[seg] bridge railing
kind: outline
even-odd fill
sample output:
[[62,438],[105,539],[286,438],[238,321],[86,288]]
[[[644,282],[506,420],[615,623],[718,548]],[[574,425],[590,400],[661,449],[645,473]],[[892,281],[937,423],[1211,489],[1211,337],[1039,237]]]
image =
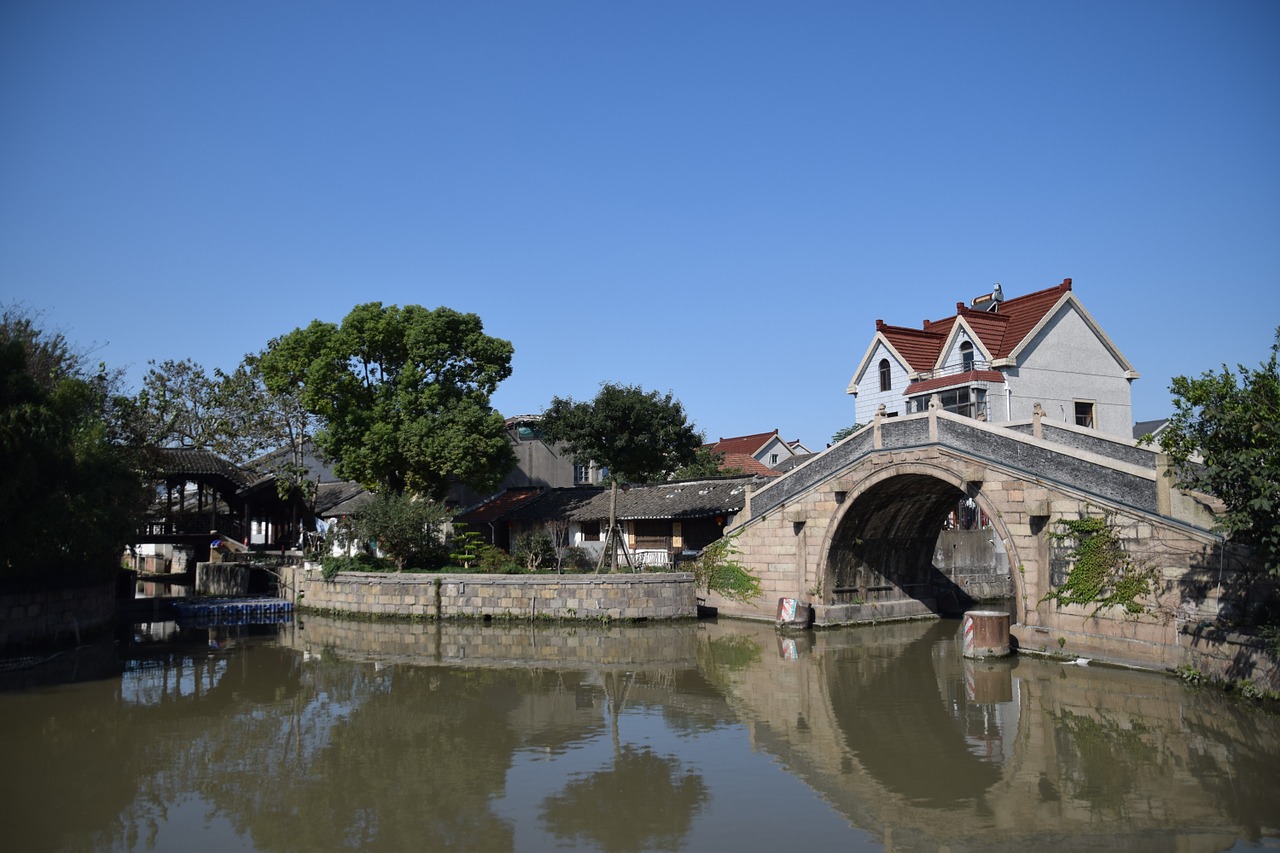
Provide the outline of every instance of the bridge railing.
[[[989,425],[943,411],[880,420],[880,447],[875,447],[873,425],[867,426],[751,495],[750,518],[757,518],[848,470],[864,457],[882,451],[900,450],[939,444],[981,462],[989,462],[1050,483],[1055,483],[1145,512],[1157,512],[1153,453],[1117,442],[1110,455],[1087,443],[1106,440],[1100,437],[1059,436],[1046,429],[1052,443],[1031,439],[1016,428]],[[930,437],[930,419],[936,417],[937,439]],[[1100,463],[1098,457],[1114,458],[1113,464]]]

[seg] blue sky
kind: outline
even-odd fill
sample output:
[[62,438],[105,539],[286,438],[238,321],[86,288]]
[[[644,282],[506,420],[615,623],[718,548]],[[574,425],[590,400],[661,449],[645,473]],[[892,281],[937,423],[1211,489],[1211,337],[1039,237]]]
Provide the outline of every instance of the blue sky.
[[150,359],[185,358],[228,369],[272,338],[318,318],[337,322],[358,302],[441,305],[480,314],[488,332],[514,342],[514,371],[493,399],[504,415],[542,411],[554,395],[589,399],[604,380],[672,392],[710,439],[777,429],[818,449],[854,416],[845,388],[879,320],[906,326],[945,316],[998,281],[1011,297],[1073,278],[1076,294],[1142,375],[1134,385],[1135,420],[1169,414],[1169,378],[1266,358],[1280,314],[1280,2],[759,3],[755,2],[62,2],[10,0],[0,5],[0,302],[18,301],[137,381]]

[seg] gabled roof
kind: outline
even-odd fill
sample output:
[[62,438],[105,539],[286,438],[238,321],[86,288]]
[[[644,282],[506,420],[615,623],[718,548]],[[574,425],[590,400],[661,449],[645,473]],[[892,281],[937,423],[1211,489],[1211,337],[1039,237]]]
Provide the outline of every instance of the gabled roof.
[[145,475],[150,478],[169,480],[183,478],[221,483],[231,493],[250,484],[250,477],[244,470],[208,450],[188,448],[147,447],[140,454]]
[[[677,481],[632,487],[618,492],[617,515],[619,519],[705,518],[740,511],[745,503],[746,487],[759,480],[750,475],[744,476]],[[595,521],[608,518],[610,497],[608,488],[579,488],[550,489],[503,514],[502,518],[512,521],[534,522],[564,519],[579,521]]]
[[[540,522],[560,519],[581,520],[594,520],[608,517],[609,511],[608,489],[597,487],[572,487],[545,490],[532,499],[510,509],[500,517],[507,521]],[[619,499],[620,504],[626,492],[620,492]],[[469,521],[468,517],[460,516],[460,520]]]
[[966,307],[963,303],[957,303],[957,314],[937,321],[926,321],[922,332],[937,339],[937,349],[928,363],[920,365],[912,364],[913,369],[921,371],[934,369],[942,350],[942,346],[959,317],[963,317],[993,359],[1007,358],[1041,322],[1072,288],[1072,280],[1068,278],[1056,286],[1002,301],[991,311]]
[[[944,349],[958,322],[962,320],[993,360],[1014,357],[1016,353],[1062,303],[1071,301],[1126,369],[1132,369],[1072,294],[1072,280],[1068,278],[1056,286],[994,303],[994,311],[968,307],[957,302],[955,315],[932,321],[926,319],[920,329],[888,325],[882,320],[876,320],[876,341],[881,341],[905,361],[910,371],[919,373],[936,369],[944,353]],[[875,348],[874,340],[854,374],[851,390],[865,370]]]
[[626,494],[626,501],[619,497],[618,517],[625,519],[702,518],[740,511],[744,506],[747,486],[756,479],[751,476],[680,481],[631,488]]
[[1136,422],[1133,427],[1133,438],[1137,440],[1149,434],[1157,438],[1169,424],[1169,418],[1161,418],[1161,419],[1141,421]]
[[781,441],[778,430],[776,429],[771,432],[728,438],[721,438],[716,442],[707,446],[714,452],[726,454],[726,459],[729,454],[744,454],[752,456],[759,451],[771,440],[776,438]]
[[317,515],[328,518],[350,514],[372,496],[359,484],[351,481],[320,482],[317,489],[315,511]]
[[[306,470],[305,479],[323,483],[340,482],[330,462],[325,460],[310,438],[303,440],[302,453],[302,465]],[[292,462],[292,449],[286,446],[264,454],[247,463],[246,468],[254,473],[271,472]]]
[[722,471],[730,471],[734,469],[739,469],[745,474],[751,474],[769,477],[775,477],[780,476],[780,472],[771,468],[759,461],[753,455],[742,453],[726,453],[720,467]]
[[926,329],[922,330],[888,325],[881,320],[877,320],[876,328],[877,336],[882,337],[906,362],[907,367],[913,371],[931,370],[941,353],[942,345],[951,328],[949,322],[945,328]]
[[459,513],[454,520],[469,524],[486,523],[499,519],[516,508],[537,498],[545,490],[535,487],[530,488],[510,488]]

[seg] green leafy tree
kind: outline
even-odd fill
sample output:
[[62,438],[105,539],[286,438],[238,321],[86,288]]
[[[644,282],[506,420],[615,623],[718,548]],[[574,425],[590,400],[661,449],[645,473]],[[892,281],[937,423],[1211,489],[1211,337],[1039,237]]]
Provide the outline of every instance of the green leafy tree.
[[1159,441],[1174,463],[1179,487],[1212,493],[1223,501],[1227,509],[1220,521],[1223,530],[1251,544],[1269,574],[1280,577],[1280,373],[1277,366],[1280,349],[1280,328],[1269,359],[1254,370],[1238,364],[1238,376],[1224,365],[1220,372],[1207,371],[1198,378],[1175,377],[1171,386],[1175,411]]
[[[612,766],[568,781],[560,792],[544,799],[541,805],[541,820],[564,847],[588,847],[605,851],[676,850],[685,848],[694,819],[712,798],[701,776],[682,766],[679,758],[657,755],[648,746],[616,745]],[[643,807],[637,806],[637,799],[642,799]]]
[[454,524],[454,535],[452,541],[453,552],[449,555],[451,560],[456,561],[463,569],[470,569],[473,563],[478,562],[484,541],[482,534],[478,531],[467,528],[465,524],[459,522]]
[[547,533],[540,531],[531,531],[520,535],[514,545],[512,551],[512,557],[529,572],[535,572],[545,564],[554,562],[556,558],[556,551],[551,538]]
[[112,439],[117,430],[113,409],[115,374],[100,365],[96,371],[87,370],[84,354],[77,352],[60,333],[46,333],[20,308],[8,307],[0,319],[0,489],[0,580],[48,585],[103,579],[119,568],[119,560],[146,508],[146,493],[136,472],[131,450]]
[[398,572],[407,568],[435,568],[442,564],[445,555],[443,526],[452,516],[442,503],[404,493],[385,492],[376,494],[352,514],[336,531],[339,543],[345,545],[355,542],[373,543],[394,562]]
[[260,368],[261,355],[249,354],[231,374],[216,368],[211,374],[191,359],[152,361],[135,401],[140,430],[147,444],[171,447],[192,447],[211,451],[239,465],[247,465],[253,460],[281,448],[302,449],[313,428],[314,417],[304,410],[296,392],[286,388],[275,394],[267,390]]
[[216,400],[218,377],[207,373],[203,367],[190,359],[170,360],[161,362],[151,361],[138,396],[139,412],[143,419],[143,428],[150,444],[169,447],[188,447],[210,450],[233,461],[239,461],[223,442],[230,431],[224,423]]
[[834,433],[831,438],[831,443],[836,444],[859,430],[862,425],[855,422],[854,424],[843,428]]
[[589,402],[579,402],[572,399],[555,397],[542,417],[541,428],[544,440],[560,444],[577,464],[588,465],[594,463],[607,470],[612,489],[606,553],[617,559],[613,544],[616,525],[616,498],[620,482],[646,483],[665,479],[681,468],[693,464],[702,436],[687,420],[682,404],[669,393],[664,395],[638,387],[603,383],[595,398]]
[[441,499],[455,479],[483,491],[496,485],[515,463],[501,414],[491,409],[490,398],[499,383],[510,375],[513,349],[509,341],[485,335],[480,317],[443,307],[431,310],[415,305],[400,307],[373,302],[356,306],[339,325],[316,321],[271,342],[259,361],[266,387],[274,393],[296,392],[303,407],[322,421],[314,439],[339,475],[380,491],[415,492]]
[[262,353],[246,355],[240,366],[230,374],[222,374],[216,397],[225,414],[226,422],[232,430],[247,438],[246,445],[252,449],[252,456],[241,463],[259,475],[275,475],[278,494],[283,498],[296,488],[310,501],[315,497],[316,484],[308,480],[309,469],[306,463],[317,426],[317,419],[306,409],[296,388],[284,387],[274,392],[267,388],[261,368]]

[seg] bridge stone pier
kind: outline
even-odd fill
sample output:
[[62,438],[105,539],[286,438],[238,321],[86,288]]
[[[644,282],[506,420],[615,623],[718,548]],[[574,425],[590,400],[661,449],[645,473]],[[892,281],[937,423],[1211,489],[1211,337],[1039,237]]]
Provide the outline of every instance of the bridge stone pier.
[[[956,612],[996,592],[1012,598],[1012,632],[1019,647],[1167,667],[1183,664],[1196,640],[1189,628],[1216,617],[1246,558],[1215,533],[1212,499],[1175,490],[1166,457],[1151,448],[1043,417],[997,426],[942,411],[935,404],[930,411],[905,417],[881,418],[750,495],[729,533],[737,533],[738,560],[761,580],[764,594],[749,606],[712,596],[708,602],[727,616],[773,620],[779,598],[794,598],[812,608],[815,627],[929,617],[944,611]],[[1137,600],[1141,612],[1087,605],[1060,606],[1044,597],[1065,580],[1072,561],[1062,522],[1087,517],[1105,517],[1135,566],[1152,577],[1151,593]],[[947,564],[943,521],[967,497],[991,520],[983,530],[996,564],[980,577],[971,577]]]

